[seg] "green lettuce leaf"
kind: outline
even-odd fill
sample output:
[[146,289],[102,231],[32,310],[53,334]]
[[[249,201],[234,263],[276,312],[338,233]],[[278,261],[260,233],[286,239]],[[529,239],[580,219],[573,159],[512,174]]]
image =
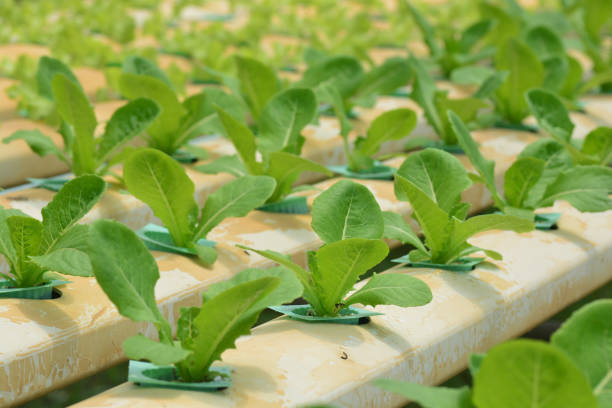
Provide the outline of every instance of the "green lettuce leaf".
[[272,194],[276,186],[276,182],[273,178],[265,176],[243,176],[224,185],[216,191],[208,196],[207,200],[202,210],[199,224],[195,229],[193,240],[197,240],[201,238],[205,238],[209,232],[226,218],[233,217],[242,217],[249,213],[253,209],[263,205]]
[[258,316],[262,309],[253,309],[254,305],[267,296],[279,285],[281,279],[274,277],[266,277],[239,284],[226,290],[209,300],[203,303],[200,312],[193,321],[193,325],[197,328],[197,333],[193,340],[192,354],[187,357],[180,373],[189,373],[190,378],[183,378],[188,381],[199,381],[204,380],[212,363],[219,358],[224,351],[235,346],[235,341],[239,336],[248,334],[252,326],[257,320]]
[[366,186],[349,180],[341,180],[323,192],[313,201],[311,227],[326,244],[350,238],[358,238],[381,239],[384,229],[384,223],[381,210],[374,196]]
[[365,285],[350,296],[343,302],[347,305],[358,304],[375,306],[380,304],[389,305],[394,305],[404,307],[413,307],[425,305],[431,301],[433,296],[429,287],[424,282],[419,279],[406,274],[392,273],[374,274]]
[[345,296],[353,287],[359,277],[384,260],[389,250],[384,241],[360,238],[349,238],[322,246],[316,253],[316,269],[311,271],[314,284],[317,289],[322,310],[315,310],[318,315],[335,315],[339,312],[338,304],[342,304]]
[[598,404],[587,380],[579,368],[575,366],[566,354],[553,346],[532,340],[516,340],[496,346],[488,352],[474,379],[473,400],[476,406],[505,408],[516,407],[527,407],[542,408],[563,406],[597,408]]
[[601,408],[609,406],[612,401],[612,324],[610,318],[612,311],[612,299],[602,299],[593,302],[583,307],[573,314],[551,337],[551,344],[564,351],[579,368],[585,373]]
[[158,330],[161,343],[172,345],[172,331],[169,324],[158,309],[155,297],[154,289],[159,277],[159,272],[155,260],[138,236],[126,226],[117,222],[108,220],[98,220],[92,224],[89,240],[89,254],[94,274],[99,285],[105,293],[118,309],[120,314],[134,321],[145,321],[154,323]]
[[274,71],[262,63],[254,59],[245,57],[236,57],[237,74],[240,81],[240,89],[246,102],[249,107],[254,118],[258,120],[267,102],[280,90],[279,82]]
[[156,216],[160,218],[169,231],[176,245],[185,247],[193,239],[193,230],[197,217],[198,208],[194,198],[195,186],[181,165],[162,152],[154,149],[146,148],[133,153],[125,162],[123,172],[125,183],[131,194],[148,205]]

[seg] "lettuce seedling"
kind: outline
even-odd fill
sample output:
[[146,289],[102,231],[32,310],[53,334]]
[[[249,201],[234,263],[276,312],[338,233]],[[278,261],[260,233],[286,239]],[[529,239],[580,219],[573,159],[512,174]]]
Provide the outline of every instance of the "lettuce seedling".
[[49,204],[42,209],[42,222],[17,210],[0,208],[0,252],[5,258],[10,268],[9,275],[0,273],[15,288],[35,287],[48,282],[60,274],[78,276],[93,276],[89,259],[86,251],[89,226],[77,223],[94,205],[101,197],[106,187],[104,180],[94,175],[86,175],[75,178],[64,185]]
[[149,99],[139,98],[126,104],[115,111],[106,125],[104,132],[100,138],[95,138],[95,130],[98,124],[94,111],[76,77],[67,67],[57,60],[45,57],[40,62],[38,75],[39,92],[53,99],[62,121],[59,131],[63,140],[63,148],[55,144],[51,138],[36,130],[19,130],[3,140],[4,144],[21,139],[27,143],[33,152],[40,156],[54,155],[69,166],[75,175],[93,174],[104,175],[113,164],[117,164],[123,158],[121,151],[125,144],[145,130],[157,117],[160,111],[156,103]]
[[424,111],[425,116],[429,124],[433,127],[435,132],[442,141],[442,146],[451,147],[457,145],[457,140],[448,120],[446,113],[449,110],[455,111],[467,122],[475,120],[479,109],[489,106],[486,102],[478,97],[454,98],[452,99],[448,97],[448,91],[443,91],[438,89],[433,79],[429,74],[421,62],[413,56],[410,59],[414,80],[413,89],[411,97]]
[[[315,113],[316,100],[312,91],[305,89],[290,89],[277,94],[266,106],[260,120],[261,126],[260,133],[257,138],[248,127],[220,108],[217,111],[226,134],[233,143],[238,153],[234,156],[222,157],[208,164],[195,167],[198,171],[215,174],[224,172],[239,176],[249,174],[255,176],[268,176],[276,180],[276,187],[273,194],[268,198],[267,203],[276,203],[284,199],[291,191],[293,184],[301,173],[309,171],[332,175],[328,169],[312,161],[298,156],[304,139],[299,132],[310,122]],[[256,154],[261,153],[262,161],[257,161]]]
[[612,89],[612,51],[605,40],[607,38],[606,31],[610,29],[610,21],[612,17],[612,11],[606,1],[578,1],[564,2],[565,12],[571,16],[571,20],[574,24],[574,28],[579,38],[584,52],[592,61],[594,74],[593,79],[599,80],[604,92],[610,92]]
[[375,160],[371,157],[376,154],[382,144],[388,141],[401,139],[409,135],[417,124],[417,118],[416,114],[413,110],[405,108],[400,108],[384,112],[372,121],[365,137],[360,136],[356,139],[352,151],[345,138],[344,148],[349,170],[355,172],[366,171],[372,169],[375,165]]
[[[525,98],[525,93],[532,88],[543,86],[545,78],[545,70],[543,64],[535,53],[529,46],[517,39],[511,38],[499,46],[494,60],[496,71],[506,71],[505,79],[500,80],[499,73],[495,74],[486,83],[488,87],[493,83],[497,88],[491,97],[495,105],[495,111],[500,116],[499,125],[520,125],[524,118],[530,113]],[[517,61],[522,61],[518,65]]]
[[46,95],[41,91],[40,80],[41,73],[47,65],[56,62],[63,67],[65,72],[71,72],[65,65],[58,61],[48,57],[42,57],[37,60],[30,56],[22,53],[14,63],[5,57],[0,62],[2,64],[0,76],[19,80],[19,82],[7,88],[6,93],[10,98],[17,101],[17,109],[20,115],[22,115],[33,120],[39,120],[43,119],[48,124],[54,126],[59,124],[60,120],[56,110],[52,99],[52,95]]
[[272,260],[291,270],[300,281],[304,289],[303,297],[310,305],[316,316],[336,316],[349,306],[358,303],[365,305],[391,304],[404,307],[420,306],[428,303],[432,297],[431,292],[425,283],[408,275],[387,273],[374,275],[363,287],[347,296],[361,275],[384,260],[388,252],[388,247],[382,239],[384,225],[382,213],[374,196],[366,187],[348,180],[343,180],[338,182],[317,197],[313,204],[311,226],[324,243],[317,251],[308,251],[308,271],[299,266],[283,255],[269,250],[258,250],[241,246]]
[[579,61],[574,57],[568,54],[562,39],[554,30],[542,25],[538,25],[528,30],[525,35],[526,42],[534,51],[541,61],[545,71],[545,77],[541,88],[556,93],[563,98],[566,104],[574,109],[579,109],[581,105],[579,99],[581,95],[600,87],[604,84],[612,81],[612,69],[594,75],[583,81],[583,69]]
[[120,92],[129,99],[149,98],[155,101],[161,108],[160,116],[148,126],[146,133],[146,139],[149,146],[162,151],[169,155],[174,155],[181,149],[187,152],[188,161],[199,158],[206,158],[206,152],[187,145],[189,141],[197,137],[208,134],[219,133],[220,129],[218,118],[215,111],[215,105],[222,107],[240,120],[244,120],[245,110],[239,99],[216,88],[209,88],[180,102],[177,94],[167,76],[153,63],[141,57],[128,57],[122,65],[122,71],[119,81]]
[[386,379],[376,380],[374,384],[388,391],[399,394],[425,408],[509,408],[529,406],[536,407],[553,407],[558,406],[595,408],[609,406],[610,396],[611,359],[609,341],[609,332],[612,328],[609,317],[612,312],[612,301],[604,299],[587,304],[577,311],[554,333],[549,344],[541,341],[527,340],[513,340],[494,347],[485,356],[473,354],[469,366],[473,381],[473,390],[466,386],[458,388],[434,387]]
[[126,357],[135,360],[147,360],[157,365],[174,365],[177,381],[190,382],[210,381],[220,374],[211,366],[226,349],[235,348],[235,341],[239,336],[248,334],[263,309],[270,305],[292,301],[299,293],[294,283],[284,283],[282,278],[288,274],[280,272],[255,271],[227,282],[222,286],[212,287],[210,292],[206,292],[201,306],[181,309],[177,324],[176,340],[174,340],[170,324],[160,312],[156,302],[154,288],[160,277],[159,270],[154,258],[134,232],[118,222],[107,220],[100,220],[93,223],[89,241],[89,252],[95,277],[103,291],[116,306],[120,314],[134,321],[150,322],[157,328],[159,342],[140,335],[127,338],[123,344]]
[[[265,107],[270,99],[281,91],[281,84],[273,70],[261,62],[251,58],[237,56],[235,60],[236,61],[237,75],[238,82],[236,83],[235,79],[229,80],[225,80],[226,85],[235,92],[240,95],[249,108],[252,117],[255,122],[258,122],[260,117],[263,113]],[[225,106],[220,106],[224,109],[227,110]]]
[[390,93],[402,86],[407,84],[410,78],[410,68],[406,60],[402,58],[393,58],[365,73],[363,68],[357,59],[349,56],[331,56],[323,59],[311,65],[304,73],[302,79],[293,85],[313,89],[319,101],[331,105],[341,125],[341,135],[346,138],[351,128],[347,113],[351,111],[353,105],[368,107],[374,106],[378,95]]
[[429,56],[439,68],[444,78],[451,78],[452,73],[457,69],[464,67],[474,68],[473,64],[494,55],[495,51],[494,47],[490,45],[479,46],[484,38],[494,25],[493,21],[486,19],[480,20],[470,26],[460,33],[454,28],[444,25],[440,25],[434,28],[426,18],[408,1],[404,1],[403,5],[407,8],[418,28],[429,51]]
[[415,216],[425,236],[424,244],[418,237],[408,224],[399,216],[393,213],[385,213],[385,237],[399,240],[404,243],[409,243],[416,248],[409,253],[410,262],[425,262],[435,264],[448,264],[464,262],[466,256],[475,252],[482,251],[494,259],[501,259],[501,255],[497,252],[470,245],[467,240],[479,232],[491,230],[510,230],[518,232],[526,232],[535,228],[532,221],[514,216],[497,214],[481,215],[465,219],[471,205],[461,201],[461,193],[471,185],[471,181],[461,163],[455,156],[441,150],[429,148],[410,155],[402,164],[395,177],[395,191],[398,199],[410,202]]
[[505,174],[504,187],[504,196],[498,191],[495,182],[495,163],[483,157],[468,130],[459,118],[451,112],[449,117],[459,139],[460,144],[479,175],[472,177],[480,182],[484,183],[491,193],[496,207],[505,214],[512,214],[530,219],[534,219],[534,210],[553,205],[556,200],[565,200],[580,211],[587,212],[605,211],[612,208],[612,201],[607,196],[612,189],[612,168],[595,165],[585,165],[571,166],[571,160],[560,144],[550,140],[542,140],[526,147]]
[[207,264],[212,264],[216,259],[217,254],[214,248],[198,243],[216,226],[228,217],[243,217],[255,208],[262,205],[274,191],[276,184],[274,178],[263,176],[244,176],[226,184],[210,195],[200,211],[194,197],[195,186],[182,166],[164,153],[155,149],[145,148],[134,153],[126,160],[123,171],[125,183],[130,193],[151,207],[155,215],[160,218],[170,234],[172,245],[189,250]]
[[544,130],[555,140],[557,145],[563,147],[571,157],[574,164],[579,165],[598,165],[605,166],[612,163],[612,127],[599,127],[588,133],[582,143],[572,138],[574,127],[568,112],[562,101],[554,93],[534,88],[526,94],[527,103],[532,113],[537,120],[540,127]]

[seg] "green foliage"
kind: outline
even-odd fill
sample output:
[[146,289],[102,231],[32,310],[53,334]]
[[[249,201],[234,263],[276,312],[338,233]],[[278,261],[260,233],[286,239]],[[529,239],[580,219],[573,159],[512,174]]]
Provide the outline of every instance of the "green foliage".
[[612,329],[609,317],[612,310],[612,301],[608,299],[592,302],[574,313],[551,338],[551,344],[565,351],[570,358],[585,374],[601,407],[609,406],[612,402],[612,341],[611,337]]
[[[312,91],[305,89],[291,89],[273,97],[264,108],[260,122],[262,124],[269,122],[264,128],[266,132],[261,134],[256,138],[252,131],[245,125],[223,110],[218,108],[218,114],[225,132],[236,148],[239,157],[223,157],[203,166],[197,166],[197,170],[207,173],[227,172],[234,175],[247,173],[254,176],[265,176],[272,177],[276,182],[276,187],[273,193],[266,202],[271,203],[280,201],[290,193],[292,186],[302,172],[309,171],[331,175],[330,171],[324,167],[312,161],[299,156],[303,139],[300,133],[302,129],[307,123],[306,118],[311,117],[314,97]],[[276,116],[289,110],[295,111],[295,120],[290,121]],[[261,153],[262,161],[257,161],[256,156],[257,150]]]
[[182,308],[178,323],[177,332],[178,342],[173,339],[170,324],[160,312],[155,299],[154,288],[159,278],[159,271],[155,260],[134,232],[116,221],[100,220],[94,223],[89,241],[89,249],[95,276],[101,287],[122,315],[136,321],[147,321],[153,323],[158,331],[159,342],[145,338],[141,335],[128,338],[123,344],[126,355],[133,359],[146,359],[157,365],[175,364],[181,381],[192,382],[211,380],[214,375],[210,369],[212,363],[220,358],[223,351],[235,347],[235,340],[240,336],[248,333],[263,309],[269,305],[263,299],[278,300],[278,296],[271,296],[282,280],[270,275],[237,281],[218,291],[213,295],[205,296],[201,307]]
[[570,146],[569,152],[576,151],[581,155],[583,154],[568,143],[574,125],[556,111],[536,115],[541,126],[555,136],[556,141],[543,140],[526,147],[519,157],[505,174],[504,198],[497,189],[495,182],[494,162],[483,157],[469,132],[460,119],[451,113],[449,116],[457,134],[460,144],[479,175],[480,180],[484,183],[491,193],[496,207],[507,214],[513,214],[533,219],[535,209],[553,205],[555,200],[562,199],[567,201],[581,212],[598,212],[612,208],[612,201],[607,197],[612,188],[612,169],[603,166],[591,165],[571,166],[571,160],[565,159],[566,153],[563,146]]
[[146,138],[149,146],[160,150],[170,155],[174,154],[191,140],[199,136],[216,133],[221,130],[215,109],[215,105],[222,107],[241,120],[244,120],[245,110],[240,100],[218,89],[207,89],[180,102],[179,98],[170,81],[166,76],[156,65],[142,57],[133,56],[126,59],[122,66],[122,72],[118,82],[121,94],[129,99],[146,98],[153,100],[161,109],[160,115],[147,127]]
[[8,279],[13,287],[34,287],[49,281],[52,272],[76,276],[92,276],[91,266],[86,250],[88,226],[76,224],[94,205],[101,197],[106,187],[105,181],[95,175],[87,175],[76,178],[65,184],[48,205],[42,209],[42,222],[26,215],[19,211],[0,207],[0,252],[5,258],[9,266],[9,275],[0,274]]
[[435,28],[430,24],[422,13],[408,1],[401,3],[406,7],[420,30],[424,41],[429,51],[429,56],[440,68],[442,75],[446,78],[450,78],[455,70],[463,68],[473,68],[477,65],[472,65],[492,55],[494,48],[490,46],[479,47],[486,35],[495,26],[490,19],[484,19],[476,22],[469,26],[462,32],[444,25]]
[[264,64],[252,58],[240,57],[236,57],[236,63],[241,93],[250,110],[251,114],[255,120],[258,120],[266,104],[276,93],[280,91],[280,85],[275,73],[268,67]]
[[5,144],[19,139],[24,140],[37,155],[42,156],[50,154],[54,155],[71,167],[74,174],[78,176],[86,174],[104,175],[111,163],[115,163],[126,143],[144,131],[159,115],[160,109],[156,103],[148,99],[138,98],[117,109],[107,123],[105,130],[101,137],[96,138],[94,133],[98,123],[93,110],[79,82],[69,69],[59,61],[42,56],[37,74],[40,92],[47,97],[52,98],[62,121],[59,130],[63,140],[63,148],[55,144],[51,138],[36,130],[19,130],[3,140]]
[[374,67],[365,73],[358,87],[350,99],[355,105],[362,106],[368,108],[373,107],[377,96],[386,94],[390,94],[400,87],[406,85],[410,78],[411,74],[410,66],[405,58],[396,57],[387,59],[380,65]]
[[603,39],[606,37],[605,30],[610,28],[610,21],[612,14],[609,5],[605,0],[587,0],[576,2],[566,8],[566,13],[571,14],[571,20],[573,23],[575,32],[580,40],[580,44],[586,55],[592,60],[594,74],[593,77],[594,87],[600,86],[602,91],[609,92],[612,85],[612,56],[611,51]]
[[257,138],[260,152],[269,153],[279,151],[283,151],[299,155],[304,141],[301,131],[315,118],[317,111],[317,101],[314,93],[308,89],[292,88],[281,92],[271,97],[269,101],[263,108],[259,122],[259,133]]
[[410,62],[413,70],[414,80],[413,90],[411,97],[424,111],[428,123],[433,127],[435,132],[446,145],[456,145],[457,141],[456,137],[449,123],[447,116],[447,111],[452,110],[467,122],[475,120],[479,110],[487,106],[485,101],[476,97],[456,98],[452,99],[448,98],[447,92],[438,89],[433,79],[429,74],[421,62],[412,56]]
[[411,75],[409,66],[406,60],[401,58],[392,58],[366,72],[356,58],[345,56],[332,56],[321,58],[307,68],[301,79],[294,86],[309,88],[313,90],[320,102],[330,104],[341,125],[341,134],[348,146],[348,134],[352,127],[347,115],[354,104],[369,107],[373,106],[378,95],[391,92],[407,83]]
[[216,256],[198,246],[197,242],[204,237],[216,226],[228,217],[243,217],[253,209],[262,205],[274,191],[276,183],[270,176],[244,176],[224,185],[209,196],[201,212],[194,198],[195,186],[181,165],[165,154],[157,150],[146,148],[133,153],[126,161],[123,171],[125,183],[131,194],[151,207],[155,215],[160,218],[170,233],[174,245],[194,250],[205,263],[213,263]]
[[494,99],[496,110],[501,116],[504,121],[513,124],[520,124],[524,118],[528,115],[529,111],[524,95],[526,91],[542,85],[545,75],[544,68],[537,56],[528,46],[516,39],[509,39],[499,47],[495,60],[495,68],[499,71],[507,71],[508,75],[505,80],[497,90]]
[[485,19],[492,20],[494,25],[487,34],[485,41],[490,42],[498,47],[509,40],[519,36],[522,22],[520,18],[515,18],[518,16],[513,16],[509,11],[505,10],[492,2],[483,2],[478,3],[481,18]]
[[396,380],[386,379],[378,379],[373,384],[387,391],[401,395],[419,404],[424,408],[473,408],[474,406],[471,401],[471,395],[470,390],[466,387],[459,388],[433,387],[412,383],[408,383]]
[[384,225],[381,211],[373,195],[366,187],[348,180],[344,180],[335,184],[316,198],[313,204],[312,227],[325,243],[322,247],[315,251],[308,252],[308,270],[304,269],[286,257],[273,251],[239,247],[251,250],[278,263],[293,272],[303,286],[304,298],[310,305],[317,316],[336,316],[339,312],[352,304],[359,303],[366,305],[391,304],[406,307],[423,305],[431,300],[431,292],[425,283],[415,278],[401,274],[374,275],[367,284],[347,297],[359,277],[381,262],[388,253],[388,247],[382,239]]
[[384,379],[377,380],[374,384],[384,389],[401,395],[420,404],[425,408],[517,408],[526,406],[539,408],[568,407],[608,407],[612,399],[612,375],[610,369],[610,353],[612,346],[610,339],[610,314],[612,310],[612,300],[606,299],[590,303],[573,314],[552,337],[550,344],[531,340],[513,340],[494,347],[485,355],[471,355],[471,370],[474,386],[472,391],[468,387],[456,388],[433,387]]
[[[191,323],[195,328],[196,335],[191,338],[181,338],[181,346],[186,347],[191,347],[192,354],[177,364],[181,377],[187,381],[197,381],[206,377],[212,363],[220,358],[225,349],[235,348],[235,342],[238,337],[249,334],[251,328],[256,322],[261,311],[269,305],[260,301],[268,296],[279,284],[279,278],[273,277],[265,277],[239,284],[224,291],[203,303],[198,314]],[[254,308],[258,303],[264,307]]]
[[274,268],[262,269],[252,268],[244,270],[227,280],[211,285],[203,295],[204,300],[207,301],[223,291],[239,284],[259,279],[263,277],[276,277],[280,279],[280,284],[269,294],[254,305],[254,309],[262,309],[266,307],[265,305],[279,305],[291,302],[302,295],[303,289],[301,284],[295,275],[287,268],[280,266]]
[[563,103],[554,93],[540,89],[533,89],[527,93],[526,98],[529,108],[537,120],[540,127],[544,130],[558,143],[566,149],[575,164],[582,165],[608,165],[612,160],[612,128],[606,127],[598,127],[587,135],[581,148],[576,147],[577,142],[571,139],[574,127],[567,110]]
[[341,180],[319,195],[313,203],[312,218],[312,228],[325,243],[330,243],[356,237],[375,239],[381,239],[383,231],[383,225],[382,213],[374,197],[366,186],[346,180]]
[[[480,407],[496,406],[519,407],[529,406],[538,407],[576,406],[585,407],[598,407],[588,383],[582,373],[561,350],[547,344],[530,340],[516,340],[495,347],[487,353],[474,379],[473,402]],[[522,390],[519,394],[516,389]]]
[[416,114],[413,110],[405,108],[399,108],[384,112],[373,120],[365,136],[361,136],[356,139],[352,150],[348,149],[348,144],[345,143],[345,153],[349,165],[349,169],[353,171],[368,170],[374,166],[375,162],[372,156],[376,154],[383,143],[393,140],[398,140],[408,136],[416,126],[417,120]]
[[[460,258],[481,250],[497,260],[502,257],[495,252],[473,246],[466,241],[479,232],[497,229],[525,232],[533,229],[533,222],[518,217],[494,214],[477,216],[464,220],[470,205],[461,202],[461,194],[471,183],[459,160],[450,154],[436,149],[426,149],[408,157],[396,175],[395,188],[399,199],[409,201],[413,209],[414,217],[418,222],[425,236],[425,245],[414,245],[418,248],[410,252],[410,259],[414,261],[428,261],[439,264],[450,264]],[[386,238],[399,239],[403,242],[415,244],[416,235],[407,223],[397,223],[395,218],[388,216],[384,220],[390,224],[385,226]]]

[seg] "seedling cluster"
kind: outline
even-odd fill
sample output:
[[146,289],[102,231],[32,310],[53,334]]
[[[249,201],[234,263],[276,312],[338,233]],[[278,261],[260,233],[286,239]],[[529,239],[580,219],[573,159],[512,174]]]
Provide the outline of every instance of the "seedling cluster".
[[[0,298],[52,299],[54,287],[87,278],[107,296],[122,317],[153,326],[155,335],[138,334],[122,341],[124,355],[131,360],[130,379],[138,384],[213,392],[231,386],[231,368],[217,365],[225,351],[239,346],[238,337],[249,334],[267,308],[279,312],[298,330],[305,324],[363,324],[383,322],[385,311],[400,309],[406,316],[438,299],[430,276],[477,280],[477,270],[502,266],[504,249],[472,243],[477,234],[501,232],[513,237],[527,237],[535,228],[552,239],[567,215],[549,210],[563,200],[579,212],[603,213],[612,209],[612,127],[598,126],[581,138],[575,133],[587,93],[604,97],[612,88],[612,70],[608,32],[612,26],[612,8],[603,1],[562,1],[561,8],[544,15],[524,9],[516,2],[478,2],[471,21],[439,15],[436,22],[417,2],[399,0],[397,16],[385,15],[389,32],[365,36],[373,27],[367,6],[338,31],[348,6],[317,0],[312,2],[325,26],[286,14],[284,29],[254,4],[250,22],[226,38],[210,27],[179,27],[183,1],[167,15],[151,11],[146,24],[137,25],[122,3],[115,11],[85,18],[88,29],[126,46],[143,33],[155,38],[161,52],[108,47],[92,38],[75,35],[85,29],[81,20],[69,22],[70,10],[55,17],[65,24],[61,35],[51,34],[52,55],[0,64],[0,74],[22,81],[9,89],[25,116],[56,127],[57,134],[26,127],[4,137],[3,144],[25,142],[36,156],[55,156],[71,173],[63,178],[38,180],[37,185],[54,191],[39,215],[0,205]],[[446,389],[381,379],[374,384],[429,407],[602,407],[611,405],[610,300],[600,300],[585,306],[565,322],[548,343],[525,340],[509,341],[470,359],[473,388]],[[215,276],[190,304],[173,316],[160,307],[155,289],[165,284],[160,264],[169,258],[190,264],[197,276]],[[508,164],[483,146],[483,132],[494,129],[529,140]],[[312,238],[285,252],[265,240],[250,240],[260,229],[283,234],[285,222],[300,226]],[[302,40],[296,53],[284,48],[266,54],[259,41],[265,25]],[[370,48],[392,43],[401,47],[420,37],[429,55],[403,50],[381,62],[370,57]],[[150,222],[134,228],[99,215],[123,205],[128,210],[136,205]],[[104,68],[107,86],[94,97],[74,67],[85,64]],[[335,134],[318,139],[310,133],[332,118]],[[44,31],[13,27],[13,36],[23,42]],[[162,62],[169,52],[191,67],[188,72]],[[108,121],[97,113],[100,101],[113,100]],[[476,187],[486,191],[479,203],[465,198]],[[240,234],[227,234],[225,228],[238,222]],[[395,192],[384,200],[377,188]],[[92,52],[83,54],[75,44],[87,45]],[[232,273],[227,279],[217,279],[221,270]],[[409,39],[406,25],[417,29]],[[429,129],[426,139],[414,134]],[[343,42],[340,30],[351,34]],[[252,267],[266,261],[268,268]],[[338,44],[329,44],[334,33]]]

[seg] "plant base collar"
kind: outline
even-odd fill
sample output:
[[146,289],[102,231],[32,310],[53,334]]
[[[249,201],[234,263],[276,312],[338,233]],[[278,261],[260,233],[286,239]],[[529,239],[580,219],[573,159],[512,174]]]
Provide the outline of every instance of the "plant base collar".
[[533,133],[537,133],[539,129],[537,128],[539,127],[531,125],[525,124],[517,124],[499,121],[494,123],[494,127],[502,129],[516,130],[521,131],[529,132]]
[[7,280],[0,280],[0,298],[34,299],[39,300],[53,299],[53,287],[71,283],[68,281],[52,280],[42,285],[33,287],[17,288],[11,287],[11,282]]
[[340,313],[336,316],[317,316],[312,313],[312,308],[308,305],[285,305],[281,306],[269,307],[273,310],[288,316],[293,319],[311,323],[333,323],[340,324],[359,325],[369,323],[371,316],[382,315],[382,313],[357,308],[350,306],[340,311]]
[[177,150],[171,157],[180,163],[185,164],[191,164],[196,162],[199,160],[197,156],[187,151],[181,150]]
[[423,261],[412,262],[408,254],[399,258],[393,259],[392,262],[399,263],[404,263],[406,267],[439,269],[457,272],[465,272],[473,270],[476,266],[482,262],[485,258],[467,257],[459,258],[450,264],[439,264]]
[[49,190],[54,192],[58,192],[69,180],[64,178],[28,178],[27,180],[32,183],[34,188],[41,188]]
[[278,213],[297,214],[308,214],[310,211],[307,202],[306,197],[302,196],[294,196],[292,197],[288,197],[278,202],[271,203],[265,204],[257,208],[257,210],[268,212]]
[[148,362],[134,361],[130,359],[129,363],[128,380],[140,386],[147,387],[155,387],[207,392],[222,390],[231,386],[230,370],[229,367],[214,367],[213,371],[219,374],[217,378],[213,381],[205,382],[183,382],[178,379],[174,366],[158,366]]
[[355,172],[350,170],[347,165],[334,165],[328,166],[328,169],[338,174],[351,178],[359,179],[382,180],[392,180],[397,169],[387,166],[383,165],[377,161],[372,168]]
[[[149,250],[160,251],[188,255],[197,255],[196,251],[192,249],[178,246],[175,245],[167,228],[152,224],[147,224],[146,226],[137,231],[137,235],[141,238]],[[216,243],[205,239],[200,239],[197,243],[198,245],[214,247]]]
[[549,230],[556,229],[556,224],[562,214],[560,213],[541,213],[539,214],[535,214],[534,223],[535,221],[535,228],[539,230]]

